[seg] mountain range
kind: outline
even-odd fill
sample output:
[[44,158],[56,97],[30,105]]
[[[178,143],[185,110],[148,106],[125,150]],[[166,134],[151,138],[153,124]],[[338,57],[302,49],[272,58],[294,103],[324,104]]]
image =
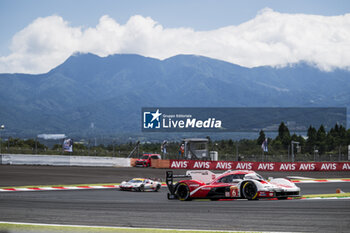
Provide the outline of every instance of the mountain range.
[[154,106],[165,107],[350,107],[350,71],[337,69],[329,72],[322,71],[315,67],[306,63],[300,63],[280,68],[264,67],[248,68],[206,57],[191,55],[178,55],[164,60],[160,60],[131,54],[119,54],[103,57],[92,54],[74,54],[63,63],[47,73],[38,75],[22,74],[0,74],[0,123],[5,124],[9,134],[17,136],[31,136],[41,133],[64,133],[68,135],[86,136],[95,134],[104,135],[111,135],[121,133],[140,132],[141,108]]

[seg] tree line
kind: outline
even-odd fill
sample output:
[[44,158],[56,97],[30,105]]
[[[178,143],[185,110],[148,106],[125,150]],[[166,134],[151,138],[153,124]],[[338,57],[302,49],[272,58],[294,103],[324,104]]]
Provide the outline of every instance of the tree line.
[[[282,152],[290,147],[292,141],[299,143],[301,153],[309,153],[309,154],[317,152],[317,153],[322,154],[329,153],[337,151],[342,148],[346,150],[347,146],[350,145],[350,129],[346,130],[346,128],[341,125],[340,126],[337,124],[327,132],[326,131],[324,126],[322,124],[317,130],[314,126],[309,126],[306,137],[300,135],[296,135],[295,133],[291,135],[289,130],[287,126],[282,122],[279,126],[278,130],[278,134],[275,139],[269,138],[270,146],[273,151],[278,151]],[[258,145],[261,145],[265,139],[265,134],[263,130],[261,130],[258,137],[257,142]]]
[[[268,144],[268,152],[265,154],[285,155],[290,153],[291,149],[291,141],[298,142],[298,149],[294,148],[295,152],[305,154],[312,154],[317,153],[321,155],[329,153],[347,153],[347,146],[350,145],[350,129],[346,130],[346,128],[337,124],[327,132],[322,124],[318,129],[312,126],[308,128],[306,137],[293,133],[292,135],[285,123],[282,121],[278,128],[278,135],[274,138],[267,138]],[[262,154],[262,144],[266,138],[265,132],[261,130],[257,139],[242,139],[234,142],[232,139],[218,140],[212,140],[208,136],[208,149],[211,151],[218,151],[220,157],[225,156],[230,159],[234,159],[242,155],[258,155]],[[34,139],[23,139],[10,137],[6,141],[2,140],[1,147],[3,153],[23,153],[54,154],[70,154],[62,151],[62,144],[59,143],[55,144],[50,148],[44,144]],[[100,144],[95,146],[90,144],[75,142],[73,148],[73,154],[78,155],[86,155],[109,156],[126,157],[136,147],[136,142],[106,144]],[[138,146],[138,157],[143,153],[161,153],[161,142],[145,143],[141,142]],[[168,158],[176,158],[179,152],[181,142],[177,141],[167,143]]]

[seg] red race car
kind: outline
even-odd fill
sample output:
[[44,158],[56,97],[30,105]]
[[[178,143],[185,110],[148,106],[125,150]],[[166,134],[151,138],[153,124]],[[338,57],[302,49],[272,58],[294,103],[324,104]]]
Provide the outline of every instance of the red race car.
[[[300,194],[300,188],[290,181],[283,178],[278,178],[266,180],[254,171],[242,170],[227,171],[221,174],[216,174],[207,170],[196,170],[192,171],[187,171],[186,175],[173,175],[173,171],[166,171],[166,182],[169,191],[168,195],[168,199],[178,199],[184,201],[195,199],[208,199],[212,200],[227,199],[241,199],[256,200],[262,198],[271,198],[286,199],[289,197],[298,197]],[[174,184],[173,181],[174,178],[190,178],[188,179],[184,179]]]
[[157,154],[143,154],[143,156],[139,159],[136,160],[135,165],[135,166],[140,167],[150,167],[151,165],[151,159],[161,159],[161,155]]

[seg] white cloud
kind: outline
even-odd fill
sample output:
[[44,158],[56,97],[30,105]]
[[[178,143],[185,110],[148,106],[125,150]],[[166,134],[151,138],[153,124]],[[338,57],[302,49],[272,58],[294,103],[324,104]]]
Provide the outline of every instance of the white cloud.
[[96,27],[92,28],[71,27],[62,17],[56,15],[37,19],[13,37],[11,48],[12,53],[8,56],[0,57],[0,73],[22,72],[27,73],[41,73],[46,72],[63,62],[75,52],[89,52],[102,56],[106,56],[117,53],[134,53],[155,58],[164,59],[179,54],[193,54],[206,56],[249,67],[268,65],[273,66],[282,66],[303,61],[313,64],[324,70],[331,70],[335,68],[350,69],[350,14],[329,17],[316,15],[294,14],[283,14],[267,8],[260,11],[256,17],[237,26],[230,26],[209,31],[196,31],[190,28],[164,28],[150,17],[132,16],[125,25],[121,25],[107,15],[101,17]]

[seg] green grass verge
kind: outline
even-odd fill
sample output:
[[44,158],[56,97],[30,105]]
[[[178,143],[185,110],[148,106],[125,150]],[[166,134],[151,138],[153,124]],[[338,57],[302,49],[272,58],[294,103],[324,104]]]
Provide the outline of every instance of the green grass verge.
[[315,198],[319,197],[322,198],[337,197],[341,198],[344,197],[350,197],[350,193],[335,193],[333,194],[320,194],[304,195],[301,197],[306,198]]
[[96,227],[74,226],[61,226],[49,225],[41,226],[29,224],[18,224],[14,223],[12,224],[4,223],[0,223],[0,232],[17,233],[59,233],[111,233],[113,232],[118,233],[122,232],[131,233],[138,233],[142,232],[151,233],[153,232],[158,233],[179,233],[177,232],[186,233],[196,233],[215,232],[219,233],[230,232],[235,232],[233,231],[211,231],[189,230],[176,230],[168,229],[146,228],[134,228],[136,229],[128,228],[106,227]]

